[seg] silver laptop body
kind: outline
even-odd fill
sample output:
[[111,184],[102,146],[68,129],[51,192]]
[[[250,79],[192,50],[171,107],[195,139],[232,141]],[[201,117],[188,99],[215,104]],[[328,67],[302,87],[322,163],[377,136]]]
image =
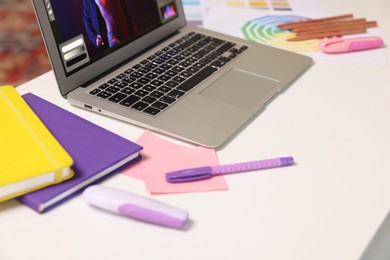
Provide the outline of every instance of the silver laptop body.
[[367,246],[365,250],[359,259],[360,260],[386,260],[390,259],[390,212],[388,212],[387,215],[383,221],[373,237]]
[[[177,138],[208,147],[219,147],[232,137],[238,130],[249,122],[277,94],[288,86],[312,64],[312,59],[302,55],[259,44],[201,28],[187,26],[181,0],[112,0],[111,8],[120,5],[126,6],[125,13],[135,25],[135,30],[126,38],[106,43],[103,51],[97,51],[86,31],[86,6],[88,1],[90,8],[94,3],[93,12],[101,11],[99,21],[106,21],[105,30],[112,36],[115,30],[108,26],[113,24],[103,15],[112,12],[103,5],[110,1],[95,0],[32,0],[61,94],[73,105],[112,117]],[[160,102],[157,96],[155,103],[143,101],[145,91],[136,91],[141,104],[148,103],[148,109],[121,101],[111,101],[103,95],[90,94],[101,91],[101,86],[113,86],[148,63],[162,50],[167,50],[181,42],[183,38],[194,33],[199,34],[206,39],[215,38],[231,44],[232,48],[228,50],[223,49],[222,58],[199,67],[197,72],[191,71],[194,75],[198,73],[210,75],[203,80],[200,75],[196,75],[196,84],[179,97],[172,95]],[[164,87],[165,83],[148,78],[149,82],[142,82],[141,86],[148,85],[147,92]],[[159,59],[159,63],[148,68],[150,73],[160,66],[169,55]],[[186,77],[180,77],[183,72],[177,72],[180,79],[186,81]],[[154,112],[161,106],[165,107],[161,112]],[[122,93],[115,97],[123,98]],[[171,67],[180,65],[170,63]],[[159,82],[156,86],[150,83]],[[134,77],[135,82],[140,79]],[[149,113],[141,111],[146,109]]]

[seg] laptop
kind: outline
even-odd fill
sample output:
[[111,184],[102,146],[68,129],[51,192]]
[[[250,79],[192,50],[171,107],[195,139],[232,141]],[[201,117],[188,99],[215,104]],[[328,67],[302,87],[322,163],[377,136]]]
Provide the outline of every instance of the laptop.
[[367,246],[367,247],[359,259],[362,260],[386,260],[390,259],[390,211],[383,221],[373,237]]
[[33,4],[61,94],[73,105],[199,145],[216,148],[230,140],[242,127],[246,125],[279,93],[289,85],[313,63],[310,57],[259,44],[201,28],[187,26],[181,0],[32,0]]

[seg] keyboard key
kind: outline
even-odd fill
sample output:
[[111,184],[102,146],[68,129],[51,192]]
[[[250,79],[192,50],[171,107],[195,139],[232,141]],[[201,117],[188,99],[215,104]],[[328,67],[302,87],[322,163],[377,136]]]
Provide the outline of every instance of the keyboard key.
[[149,73],[151,70],[147,68],[143,67],[141,67],[138,71],[145,74]]
[[219,68],[225,65],[225,62],[218,60],[215,61],[210,64],[210,66],[214,67]]
[[154,80],[150,82],[152,85],[157,86],[161,86],[164,82],[160,80]]
[[181,77],[188,78],[192,76],[193,74],[187,71],[183,71],[180,75]]
[[189,51],[185,51],[180,54],[183,56],[188,57],[192,55],[193,54]]
[[116,94],[112,96],[109,98],[107,99],[110,101],[117,103],[126,97],[128,96],[122,93],[116,93]]
[[162,64],[159,68],[166,70],[168,70],[172,68],[173,67],[167,64]]
[[150,93],[146,91],[145,91],[141,89],[141,90],[136,91],[134,94],[138,96],[144,97],[148,94]]
[[199,72],[199,69],[194,67],[189,67],[186,71],[193,74],[197,72],[198,70]]
[[181,72],[185,70],[185,68],[184,67],[176,66],[172,68],[172,71],[179,72]]
[[167,64],[173,66],[178,64],[180,62],[174,59],[169,59],[171,60],[167,61]]
[[114,86],[122,89],[123,88],[129,85],[129,84],[125,82],[120,81],[116,83],[115,84]]
[[126,77],[123,79],[121,80],[127,83],[131,83],[135,81],[136,79],[137,78],[130,77]]
[[167,81],[171,79],[172,78],[166,75],[162,75],[158,77],[158,80],[165,81]]
[[164,74],[170,77],[173,77],[177,75],[179,73],[171,70],[169,71],[168,71]]
[[220,57],[219,56],[218,61],[223,61],[221,62],[228,63],[231,59],[227,57],[226,57],[222,56],[224,57]]
[[149,73],[144,76],[150,79],[154,79],[158,77],[158,75],[154,73]]
[[143,84],[136,82],[134,82],[130,84],[129,87],[136,89],[138,89],[142,87],[143,85]]
[[123,73],[122,73],[120,74],[116,77],[116,78],[120,80],[124,78],[125,77],[127,76]]
[[198,84],[203,80],[219,69],[209,66],[208,66],[206,67],[197,73],[192,77],[186,81],[181,85],[176,88],[178,89],[186,92],[188,91]]
[[151,115],[157,115],[160,111],[161,110],[151,107],[146,108],[143,112],[144,112]]
[[172,81],[170,81],[166,83],[166,87],[167,86],[171,88],[173,88],[179,85],[179,83]]
[[146,84],[150,82],[150,79],[148,79],[144,77],[142,78],[140,78],[137,82],[141,83],[142,84]]
[[157,99],[163,96],[165,94],[159,91],[155,91],[151,93],[150,96],[157,98]]
[[130,68],[131,69],[127,69],[124,73],[127,75],[132,74],[130,73],[134,72],[134,69]]
[[111,94],[107,92],[101,91],[103,92],[101,92],[96,95],[100,98],[106,99],[107,98],[111,96]]
[[147,85],[142,88],[142,89],[146,91],[150,92],[154,91],[157,87],[149,85]]
[[128,95],[133,93],[134,91],[135,93],[135,90],[130,88],[125,88],[121,90],[121,92]]
[[198,69],[201,69],[206,65],[202,63],[197,62],[199,63],[196,63],[192,66]]
[[119,80],[115,78],[112,79],[107,82],[110,84],[114,84]]
[[98,94],[100,91],[99,89],[95,89],[91,91],[90,90],[89,94],[94,95]]
[[121,101],[120,104],[126,106],[126,107],[130,107],[133,104],[141,99],[142,98],[132,95],[128,97]]
[[148,96],[144,97],[142,100],[143,102],[152,103],[156,101],[158,99]]
[[181,91],[177,90],[173,89],[175,90],[170,91],[167,95],[171,96],[172,97],[177,99],[184,95],[185,93]]
[[152,104],[152,106],[161,110],[165,109],[168,105],[162,102],[158,101],[156,101],[156,102]]
[[217,49],[217,51],[222,52],[224,52],[230,49],[234,46],[235,46],[235,44],[231,42],[226,42],[226,43],[222,45],[222,46]]
[[105,83],[100,86],[99,85],[99,89],[105,89],[110,86],[108,83]]
[[159,91],[166,93],[169,92],[172,88],[166,86],[162,86],[158,88],[158,92]]
[[147,107],[148,105],[148,104],[140,101],[136,103],[132,106],[131,107],[131,108],[141,111]]
[[131,74],[129,75],[134,78],[139,78],[143,76],[144,74],[136,71]]
[[177,100],[173,98],[168,96],[164,96],[160,98],[160,102],[161,101],[165,103],[170,104],[174,102],[175,101]]
[[133,70],[137,70],[142,67],[141,66],[140,64],[139,64],[137,64],[133,66],[132,68]]
[[107,88],[106,91],[112,93],[112,94],[118,92],[120,89],[116,87],[112,86],[111,86]]
[[158,64],[162,64],[166,61],[165,60],[161,58],[156,58],[158,59],[154,59],[153,62],[154,63],[160,65]]
[[193,63],[191,61],[187,60],[184,61],[179,64],[181,67],[188,67],[192,65]]
[[186,79],[185,78],[180,76],[177,76],[173,78],[172,77],[172,81],[174,81],[178,83],[181,83],[185,81]]
[[186,57],[181,55],[180,53],[178,56],[177,54],[174,58],[175,60],[180,61],[184,60]]
[[159,75],[163,74],[166,70],[160,67],[159,67],[155,69],[154,68],[153,72],[158,75]]
[[149,63],[145,65],[146,68],[153,69],[157,67],[158,65],[153,63]]

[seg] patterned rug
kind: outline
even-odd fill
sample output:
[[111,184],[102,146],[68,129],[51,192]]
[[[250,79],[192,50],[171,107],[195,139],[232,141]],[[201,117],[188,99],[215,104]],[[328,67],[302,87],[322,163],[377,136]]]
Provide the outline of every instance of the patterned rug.
[[0,0],[0,85],[11,84],[17,86],[42,74],[50,70],[51,66],[41,36],[32,5],[30,0]]

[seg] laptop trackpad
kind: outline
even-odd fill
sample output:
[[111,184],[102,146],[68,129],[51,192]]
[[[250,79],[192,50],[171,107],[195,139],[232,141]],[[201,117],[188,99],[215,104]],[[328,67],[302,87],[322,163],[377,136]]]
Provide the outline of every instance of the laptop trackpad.
[[220,78],[205,89],[199,93],[204,96],[232,105],[240,107],[240,108],[249,109],[260,102],[265,103],[268,99],[272,97],[277,90],[276,84],[280,83],[276,80],[272,79],[237,69],[232,69],[226,73]]

